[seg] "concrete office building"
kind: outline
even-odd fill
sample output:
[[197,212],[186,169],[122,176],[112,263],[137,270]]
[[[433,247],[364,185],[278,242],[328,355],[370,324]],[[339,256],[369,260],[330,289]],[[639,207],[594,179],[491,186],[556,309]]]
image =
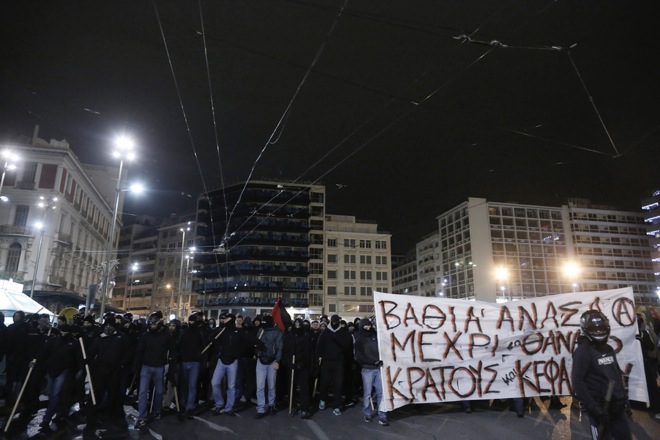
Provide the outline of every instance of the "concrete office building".
[[643,200],[642,203],[642,209],[644,213],[644,219],[647,224],[647,234],[652,247],[651,256],[654,274],[656,279],[656,292],[658,300],[660,301],[660,190],[658,190],[653,192],[652,196]]
[[391,234],[378,231],[378,225],[374,223],[358,222],[354,216],[338,215],[327,215],[325,219],[326,256],[324,312],[329,315],[338,314],[345,319],[370,316],[374,313],[373,291],[392,292],[391,262]]
[[209,310],[211,318],[224,311],[242,311],[249,315],[270,311],[279,296],[290,307],[293,315],[319,315],[323,309],[325,189],[322,185],[266,180],[254,180],[247,183],[234,184],[202,195],[198,202],[197,224],[199,263],[197,275],[199,296],[197,306],[201,310]]
[[440,293],[446,297],[483,300],[492,302],[549,295],[565,292],[609,289],[631,286],[640,305],[655,302],[655,283],[650,255],[651,249],[641,213],[619,211],[605,207],[591,205],[588,201],[576,199],[561,207],[553,207],[492,202],[478,198],[472,198],[438,217],[439,237]]

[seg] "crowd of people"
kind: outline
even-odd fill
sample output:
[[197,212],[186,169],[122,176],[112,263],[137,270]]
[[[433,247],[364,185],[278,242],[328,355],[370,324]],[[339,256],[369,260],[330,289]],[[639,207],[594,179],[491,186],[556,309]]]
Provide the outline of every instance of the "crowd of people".
[[145,319],[133,319],[133,315],[106,313],[100,323],[91,315],[77,314],[69,321],[62,315],[54,327],[48,315],[28,315],[18,310],[9,326],[0,325],[0,355],[6,356],[6,383],[3,392],[11,406],[20,398],[21,410],[16,420],[11,420],[16,429],[24,429],[39,411],[39,395],[45,391],[48,396],[48,405],[40,425],[41,432],[49,433],[59,429],[74,417],[85,418],[84,435],[92,436],[104,432],[124,432],[129,428],[123,406],[134,402],[138,414],[133,428],[143,429],[166,413],[176,412],[181,420],[192,418],[201,411],[210,410],[214,415],[235,416],[237,411],[256,406],[254,417],[258,419],[274,414],[281,408],[308,420],[315,410],[331,409],[333,415],[340,416],[343,410],[358,404],[357,393],[364,389],[362,402],[365,421],[389,425],[386,413],[378,410],[382,395],[379,358],[375,327],[368,318],[346,323],[336,315],[312,321],[295,318],[284,328],[269,315],[251,317],[228,313],[209,320],[203,313],[194,313],[184,322],[175,319],[166,323],[161,312],[154,312]]
[[[49,400],[40,428],[44,434],[59,429],[72,417],[83,417],[85,422],[83,437],[94,438],[104,433],[119,433],[128,430],[124,404],[135,404],[138,416],[132,428],[143,429],[166,413],[176,413],[180,420],[190,419],[200,412],[210,410],[213,415],[235,416],[237,411],[255,407],[254,417],[260,419],[284,410],[308,420],[318,410],[330,409],[336,417],[361,401],[364,420],[389,426],[387,413],[379,409],[383,394],[380,375],[382,366],[374,322],[366,318],[347,322],[335,315],[311,321],[298,318],[285,324],[269,315],[251,317],[228,313],[220,315],[217,321],[195,312],[184,322],[175,319],[166,323],[161,312],[154,312],[145,319],[133,319],[132,315],[107,313],[99,324],[92,315],[77,314],[69,321],[62,315],[54,327],[48,315],[27,315],[20,311],[14,313],[12,325],[6,326],[0,312],[0,359],[6,356],[6,382],[3,393],[15,411],[20,400],[21,409],[16,420],[10,419],[16,430],[25,429],[39,409],[39,396],[45,390]],[[582,335],[574,353],[573,381],[575,393],[589,415],[595,440],[600,438],[605,425],[620,438],[630,438],[624,416],[628,409],[627,395],[614,351],[608,343],[609,325],[605,316],[596,311],[588,311],[581,318]],[[643,315],[638,317],[652,411],[660,414],[658,390],[655,381],[658,373],[657,340],[655,332],[647,326]],[[522,399],[514,399],[515,411],[522,417]],[[463,401],[463,408],[469,413],[470,404]]]

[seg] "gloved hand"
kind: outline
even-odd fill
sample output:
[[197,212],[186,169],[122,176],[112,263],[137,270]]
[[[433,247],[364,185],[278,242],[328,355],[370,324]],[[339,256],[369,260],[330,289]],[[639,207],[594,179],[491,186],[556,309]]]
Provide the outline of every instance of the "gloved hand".
[[75,375],[75,379],[78,380],[82,379],[83,378],[85,373],[84,374],[83,370],[78,370]]
[[383,361],[381,360],[379,360],[375,362],[375,365],[380,367],[381,366],[383,365]]
[[609,413],[602,408],[603,407],[598,407],[594,413],[595,416],[599,423],[606,425],[610,423],[611,419]]
[[34,368],[36,364],[36,362],[37,361],[34,360],[30,361],[29,366],[30,369]]

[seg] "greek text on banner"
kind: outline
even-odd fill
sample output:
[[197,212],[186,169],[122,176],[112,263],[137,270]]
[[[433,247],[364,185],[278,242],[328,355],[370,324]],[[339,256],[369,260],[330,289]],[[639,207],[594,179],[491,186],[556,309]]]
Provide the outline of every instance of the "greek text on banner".
[[559,395],[571,395],[573,391],[571,383],[572,353],[580,333],[579,318],[584,311],[597,308],[608,317],[611,327],[610,343],[616,351],[618,361],[628,385],[630,400],[648,402],[641,351],[636,336],[637,328],[632,288],[563,294],[498,304],[461,300],[398,295],[374,292],[375,312],[380,354],[382,361],[383,409],[387,411],[412,403],[429,403],[468,400]]

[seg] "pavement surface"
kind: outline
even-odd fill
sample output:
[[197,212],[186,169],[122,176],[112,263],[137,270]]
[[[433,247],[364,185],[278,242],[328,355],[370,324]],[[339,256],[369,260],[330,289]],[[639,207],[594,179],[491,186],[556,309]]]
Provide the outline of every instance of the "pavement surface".
[[[216,416],[209,410],[201,410],[192,420],[179,418],[176,414],[166,415],[160,420],[151,423],[146,430],[138,431],[132,429],[112,438],[124,440],[202,440],[207,439],[280,440],[351,440],[370,439],[397,440],[476,439],[480,440],[521,439],[591,439],[588,421],[571,402],[570,397],[562,398],[565,407],[550,407],[550,401],[533,398],[523,418],[519,418],[510,410],[508,401],[472,401],[473,413],[465,413],[457,403],[409,405],[389,413],[390,426],[379,426],[377,419],[369,423],[365,422],[360,405],[344,410],[340,416],[333,415],[332,410],[316,411],[311,420],[300,419],[299,413],[291,416],[286,408],[260,419],[255,419],[255,407],[251,406],[239,411],[235,417],[223,415]],[[74,439],[87,440],[82,434],[84,419],[73,417],[73,421],[47,435],[40,432],[38,426],[45,410],[41,409],[25,429],[17,432],[12,429],[2,438],[9,439]],[[660,420],[655,419],[641,406],[634,405],[630,424],[635,440],[660,440]],[[129,428],[134,424],[137,412],[132,406],[125,406]],[[11,408],[5,407],[1,414],[0,425],[5,426]]]

